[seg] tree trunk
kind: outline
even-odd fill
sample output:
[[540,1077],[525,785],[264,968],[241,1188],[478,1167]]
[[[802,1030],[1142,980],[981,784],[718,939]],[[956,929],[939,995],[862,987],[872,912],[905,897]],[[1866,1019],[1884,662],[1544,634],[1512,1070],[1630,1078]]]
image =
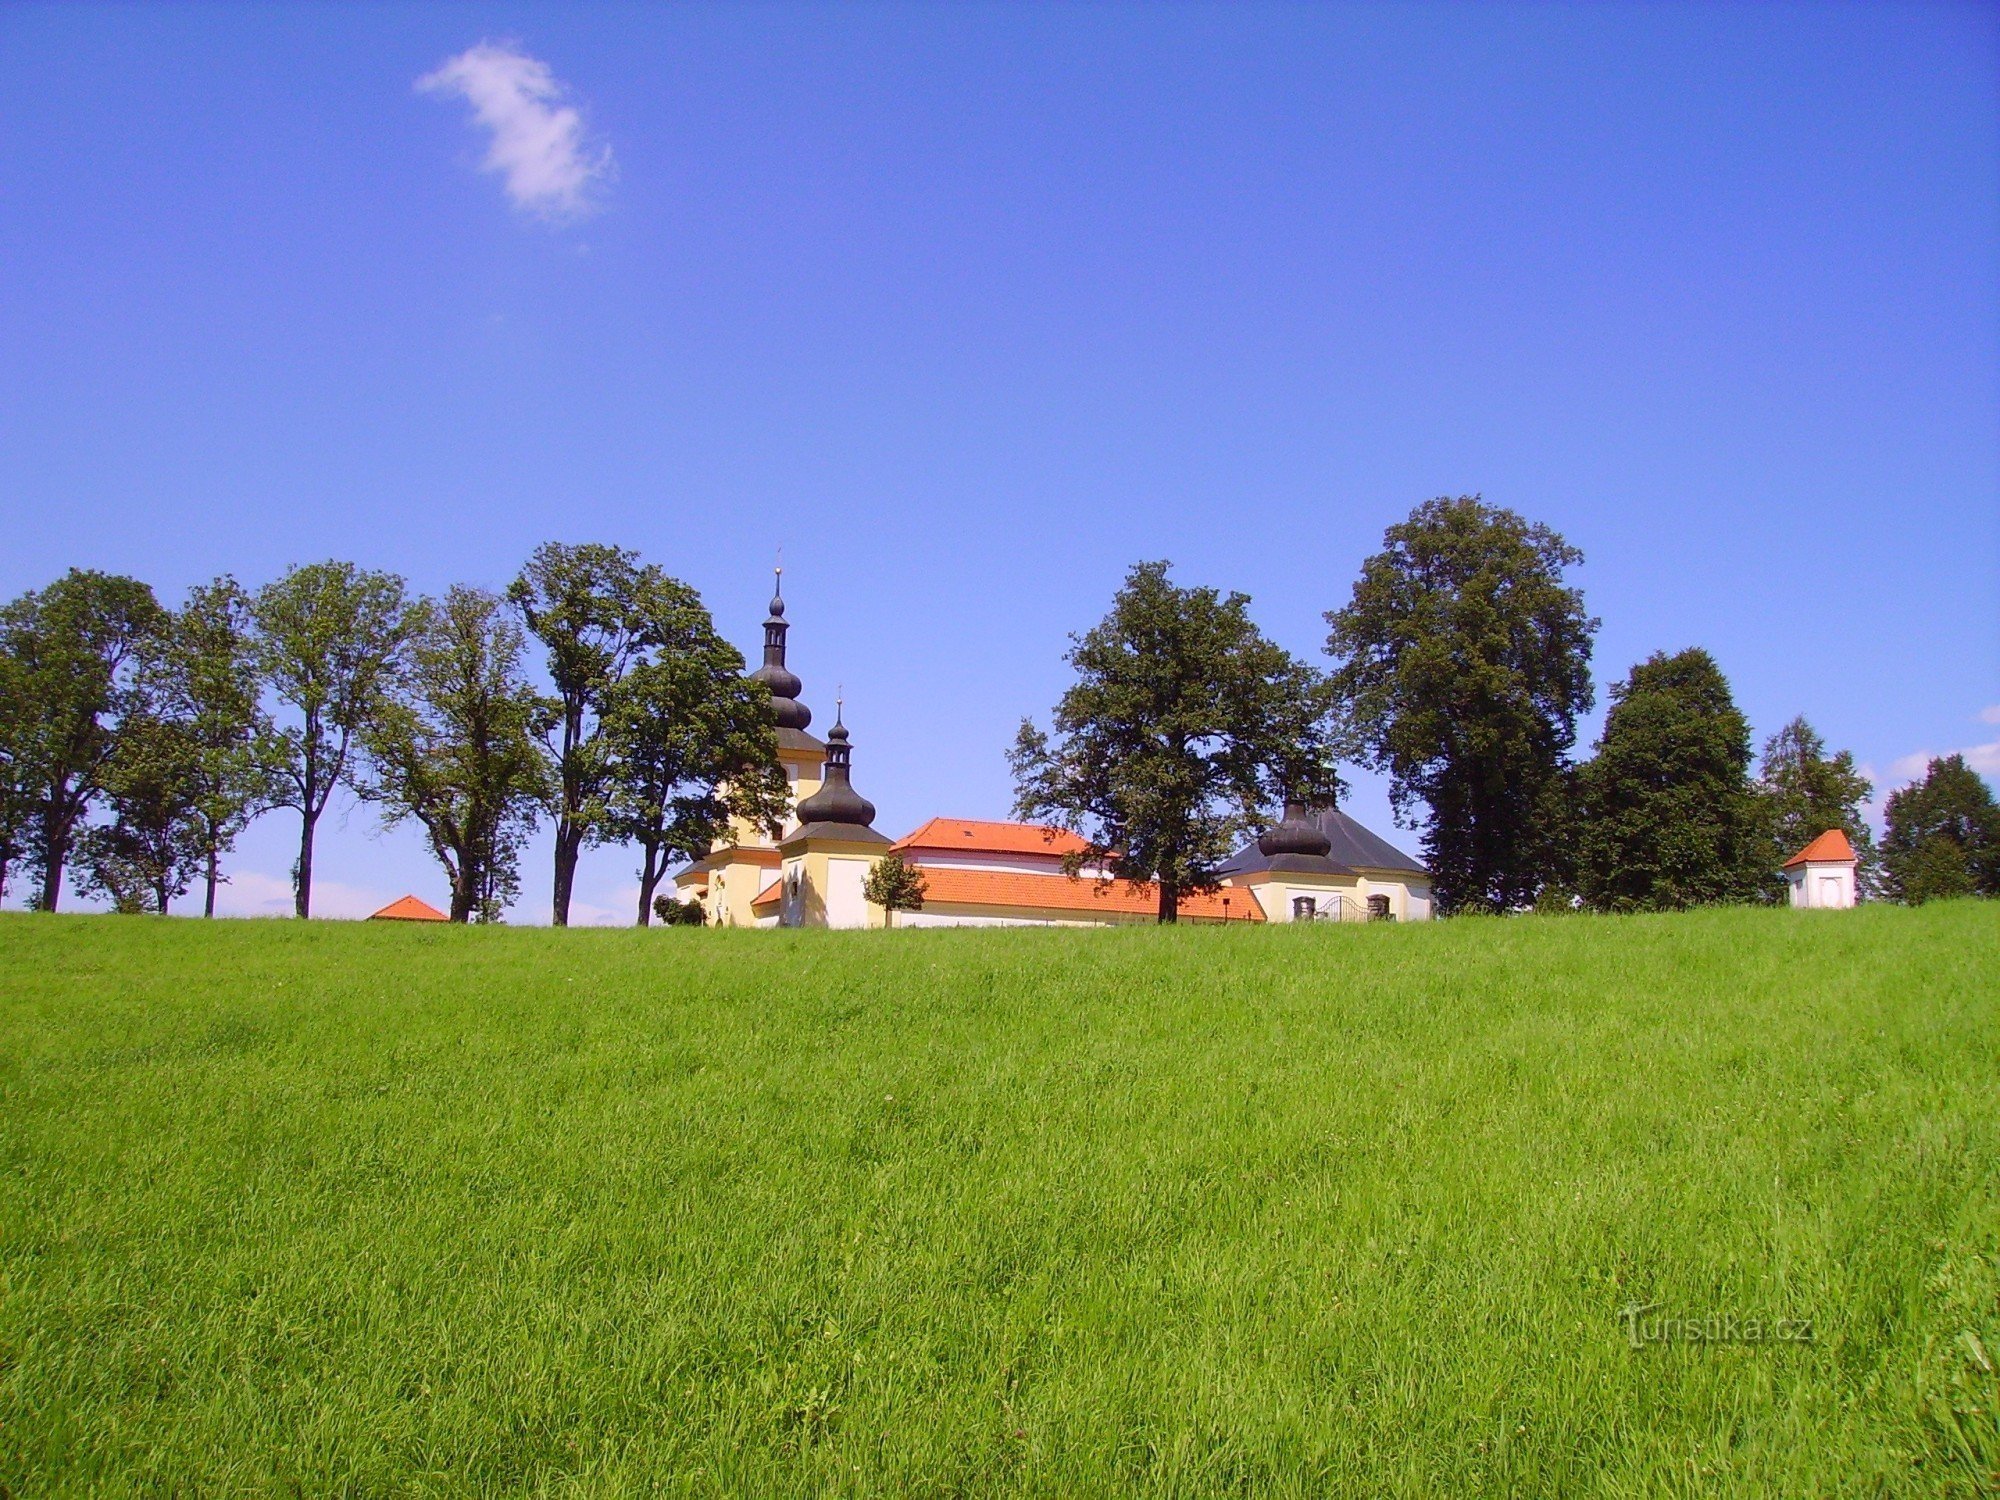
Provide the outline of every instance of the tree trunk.
[[155,880],[153,887],[153,892],[156,900],[158,915],[168,915],[170,898],[165,879]]
[[1157,920],[1159,924],[1176,924],[1178,916],[1178,882],[1172,879],[1163,877],[1158,881],[1159,891],[1159,900]]
[[452,875],[449,919],[452,923],[463,924],[469,923],[476,901],[476,877],[466,875],[460,867],[462,872]]
[[7,880],[13,847],[4,840],[0,840],[0,898],[4,898],[7,887]]
[[69,841],[69,828],[52,814],[44,818],[44,853],[40,899],[40,910],[52,913],[57,910]]
[[647,843],[644,847],[644,857],[640,878],[640,888],[637,919],[639,926],[646,927],[651,925],[652,905],[655,891],[663,872],[657,860],[657,845]]
[[207,850],[204,911],[204,918],[212,919],[215,914],[215,903],[218,880],[218,850],[212,842]]
[[552,914],[553,924],[558,927],[568,927],[574,878],[581,842],[581,830],[573,826],[566,817],[558,821],[555,845]]
[[301,850],[295,872],[295,916],[301,919],[309,918],[313,867],[313,852],[316,817],[308,812],[302,812]]

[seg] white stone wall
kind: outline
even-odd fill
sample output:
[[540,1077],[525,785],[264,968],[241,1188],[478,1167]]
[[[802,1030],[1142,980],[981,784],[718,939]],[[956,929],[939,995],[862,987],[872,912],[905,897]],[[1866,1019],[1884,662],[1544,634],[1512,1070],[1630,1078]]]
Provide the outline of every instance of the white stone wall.
[[1790,886],[1790,904],[1797,909],[1847,909],[1856,905],[1855,868],[1850,862],[1813,862],[1783,872]]
[[827,889],[825,899],[828,926],[832,928],[862,928],[868,926],[868,907],[863,892],[871,860],[829,855],[827,863]]
[[[915,867],[955,868],[1007,873],[1046,875],[1064,875],[1061,855],[1034,853],[1018,853],[984,850],[959,850],[922,848],[902,851],[906,862]],[[1079,872],[1079,879],[1100,879],[1100,872],[1096,866],[1085,866]]]

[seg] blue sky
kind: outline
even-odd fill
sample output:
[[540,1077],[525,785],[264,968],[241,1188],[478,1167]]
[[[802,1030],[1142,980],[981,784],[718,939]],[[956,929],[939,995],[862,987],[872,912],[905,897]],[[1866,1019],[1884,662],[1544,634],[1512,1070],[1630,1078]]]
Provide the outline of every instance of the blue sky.
[[[336,555],[403,573],[417,589],[505,582],[540,540],[612,540],[692,581],[745,652],[755,651],[774,549],[784,546],[796,666],[823,725],[844,683],[859,784],[895,833],[932,814],[1006,815],[1005,750],[1021,714],[1045,715],[1065,683],[1065,635],[1097,620],[1130,562],[1170,557],[1179,579],[1243,589],[1270,634],[1310,655],[1383,530],[1429,496],[1474,492],[1553,525],[1584,550],[1602,686],[1654,649],[1712,649],[1761,737],[1799,711],[1892,784],[1921,752],[1969,748],[1992,778],[2000,752],[2000,20],[1981,6],[960,6],[5,7],[0,18],[0,593],[12,596],[76,564],[137,573],[170,597],[223,570],[255,584],[294,562]],[[322,909],[339,913],[442,885],[418,844],[359,810],[324,825]],[[486,41],[542,64],[561,95],[514,114],[513,173],[489,170],[491,73],[418,83]],[[281,909],[295,821],[273,814],[243,841],[232,909]],[[628,920],[629,855],[588,853],[579,890],[588,913]],[[1352,810],[1389,832],[1380,784],[1357,776]],[[544,916],[549,872],[536,848],[521,917]]]

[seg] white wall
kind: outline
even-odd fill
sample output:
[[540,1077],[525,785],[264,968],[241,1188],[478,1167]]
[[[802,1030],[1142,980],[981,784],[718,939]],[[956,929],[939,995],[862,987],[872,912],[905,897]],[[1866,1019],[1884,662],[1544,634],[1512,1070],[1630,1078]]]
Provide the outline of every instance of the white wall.
[[1790,886],[1790,904],[1797,909],[1847,909],[1855,905],[1854,866],[1846,862],[1813,863],[1783,872]]
[[[917,867],[956,868],[997,872],[1048,875],[1063,875],[1061,855],[988,851],[935,850],[926,848],[903,851],[906,862]],[[1079,872],[1079,879],[1100,878],[1098,867],[1085,866]]]
[[779,911],[779,925],[790,927],[802,925],[803,904],[804,859],[799,856],[784,860],[781,871],[782,884]]
[[868,908],[863,892],[871,860],[830,855],[828,859],[828,889],[825,894],[827,925],[832,928],[861,928],[868,926]]

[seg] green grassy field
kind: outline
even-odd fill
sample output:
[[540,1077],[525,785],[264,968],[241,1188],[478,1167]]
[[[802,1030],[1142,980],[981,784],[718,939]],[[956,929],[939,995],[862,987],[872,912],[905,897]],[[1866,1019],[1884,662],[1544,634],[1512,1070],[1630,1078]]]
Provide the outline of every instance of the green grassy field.
[[2000,908],[1963,905],[1836,914],[1757,912],[1314,929],[853,934],[413,929],[383,925],[0,917],[0,1493],[725,1494],[1987,1494],[2000,1472]]

